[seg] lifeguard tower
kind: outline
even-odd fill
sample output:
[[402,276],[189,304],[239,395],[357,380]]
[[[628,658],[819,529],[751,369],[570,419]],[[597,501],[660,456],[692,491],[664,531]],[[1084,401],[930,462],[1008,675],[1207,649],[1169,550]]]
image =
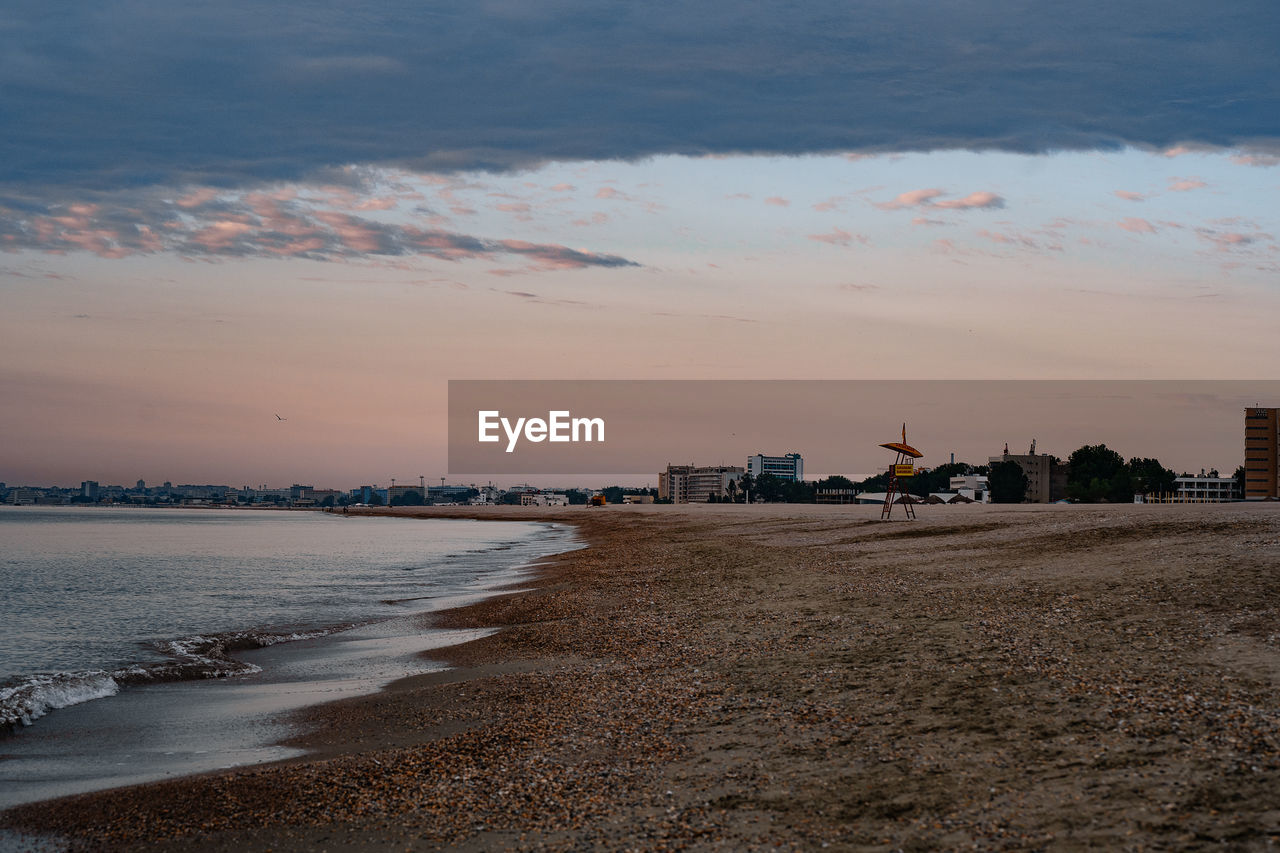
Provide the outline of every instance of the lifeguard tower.
[[889,478],[886,493],[885,501],[882,507],[881,519],[886,520],[891,517],[896,495],[901,495],[901,502],[907,519],[915,519],[914,500],[899,481],[914,476],[914,460],[922,457],[923,453],[906,443],[906,429],[904,423],[902,429],[902,441],[879,444],[880,446],[895,452],[896,456],[893,464],[888,468]]

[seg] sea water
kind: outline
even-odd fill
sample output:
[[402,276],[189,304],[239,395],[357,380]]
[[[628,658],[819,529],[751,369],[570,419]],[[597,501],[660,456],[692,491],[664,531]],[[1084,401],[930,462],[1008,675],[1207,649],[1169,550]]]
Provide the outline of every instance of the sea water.
[[478,636],[473,632],[422,632],[413,616],[517,582],[533,560],[578,546],[570,527],[541,523],[344,516],[338,513],[233,510],[0,507],[0,781],[6,783],[0,806],[54,795],[282,757],[271,741],[286,736],[271,714],[368,690],[424,668],[416,652]]

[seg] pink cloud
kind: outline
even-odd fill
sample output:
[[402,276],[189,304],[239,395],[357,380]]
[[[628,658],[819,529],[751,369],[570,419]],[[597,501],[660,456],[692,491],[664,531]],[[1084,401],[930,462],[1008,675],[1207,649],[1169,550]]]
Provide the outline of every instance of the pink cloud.
[[1181,179],[1173,178],[1168,189],[1172,192],[1184,192],[1202,188],[1208,186],[1205,182],[1197,178],[1187,178]]
[[[450,261],[508,256],[522,260],[528,270],[639,266],[626,258],[551,244],[494,240],[373,220],[339,210],[315,209],[316,197],[296,199],[288,192],[218,193],[215,205],[209,193],[196,191],[183,197],[189,205],[182,208],[162,191],[138,190],[127,199],[128,203],[112,208],[85,201],[47,207],[44,211],[19,217],[0,206],[0,249],[15,250],[28,249],[53,253],[90,252],[104,258],[170,252],[189,260],[223,257],[296,257],[334,261],[360,257],[383,266],[406,263],[388,257],[423,255]],[[517,214],[529,206],[515,201],[507,207]],[[330,193],[324,200],[345,198]],[[602,222],[604,214],[597,214],[592,221]]]
[[352,209],[359,211],[366,211],[387,210],[395,208],[399,202],[398,198],[389,196],[381,197],[370,198],[355,204]]
[[831,245],[849,246],[856,241],[863,244],[868,244],[869,240],[865,235],[853,234],[838,228],[833,228],[832,232],[828,234],[816,234],[808,235],[809,239]]
[[190,241],[207,250],[216,252],[228,249],[238,239],[252,232],[254,228],[246,223],[233,221],[216,221],[190,235]]
[[628,196],[615,188],[606,186],[601,188],[596,192],[595,197],[599,199],[626,199]]
[[937,188],[929,188],[902,193],[893,200],[874,204],[879,208],[889,210],[920,206],[937,209],[952,210],[985,209],[1003,208],[1006,202],[1000,195],[987,191],[976,191],[962,198],[938,200],[946,192]]
[[790,206],[790,200],[777,196],[773,196],[764,199],[764,203],[771,206],[786,207]]
[[1004,204],[1004,199],[996,193],[981,191],[972,193],[961,199],[934,202],[931,206],[943,209],[981,209],[1002,208]]
[[560,193],[574,192],[577,188],[573,185],[568,183],[560,183],[549,187],[550,191]]
[[1122,190],[1116,190],[1113,194],[1117,197],[1128,201],[1141,202],[1146,200],[1146,196],[1139,193]]
[[609,216],[602,212],[594,212],[589,219],[585,217],[573,220],[571,224],[580,227],[603,225],[609,221]]
[[1248,154],[1241,154],[1233,156],[1229,159],[1235,164],[1253,167],[1272,167],[1280,165],[1280,156],[1271,154],[1253,153]]
[[943,190],[934,188],[906,192],[899,195],[893,200],[889,202],[876,203],[876,207],[884,209],[896,209],[926,204],[936,197],[943,195]]
[[[1221,232],[1206,228],[1197,228],[1196,233],[1202,239],[1212,244],[1217,251],[1228,251],[1247,248],[1261,242],[1269,241],[1274,243],[1273,235],[1262,232],[1247,234],[1239,232]],[[1275,249],[1274,245],[1270,248]]]
[[315,217],[330,227],[337,235],[345,247],[357,253],[378,252],[384,248],[378,231],[371,227],[369,223],[356,217],[335,212],[316,212]]
[[1158,230],[1146,219],[1129,217],[1124,219],[1117,223],[1118,227],[1129,232],[1136,233],[1154,234]]
[[176,200],[175,204],[180,207],[187,209],[201,206],[217,198],[219,194],[218,190],[211,188],[199,188]]
[[987,239],[1001,244],[1033,249],[1038,249],[1039,245],[1035,240],[1027,236],[1014,233],[998,232],[989,231],[984,229],[978,232],[979,235]]
[[921,217],[914,217],[910,223],[914,226],[945,226],[951,224],[942,220],[932,219]]

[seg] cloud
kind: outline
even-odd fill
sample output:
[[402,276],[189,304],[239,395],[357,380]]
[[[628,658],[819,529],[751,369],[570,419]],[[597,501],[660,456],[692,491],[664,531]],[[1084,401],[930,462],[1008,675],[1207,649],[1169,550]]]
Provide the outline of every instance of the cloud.
[[888,210],[929,204],[935,198],[943,194],[943,189],[922,189],[902,193],[893,200],[888,202],[875,203],[876,207]]
[[991,209],[1004,207],[1004,199],[995,193],[987,192],[975,192],[961,199],[937,201],[931,206],[942,209]]
[[967,196],[957,199],[938,199],[946,192],[940,189],[931,188],[904,192],[891,201],[875,203],[876,207],[887,210],[915,207],[923,207],[946,210],[991,209],[998,209],[1005,207],[1005,200],[999,195],[993,192],[981,191],[971,193]]
[[791,203],[788,199],[776,196],[772,196],[764,199],[764,204],[772,206],[784,207],[788,207]]
[[268,6],[243,0],[198,4],[130,0],[127,15],[107,4],[65,3],[54,16],[40,3],[9,4],[0,35],[0,113],[7,117],[0,145],[0,184],[41,191],[193,185],[229,188],[305,179],[346,164],[389,166],[422,172],[531,168],[548,161],[635,160],[662,154],[871,154],[958,149],[1035,153],[1134,146],[1167,152],[1219,147],[1273,150],[1280,137],[1280,74],[1273,36],[1280,28],[1280,7],[1271,0],[1238,0],[1227,13],[1201,0],[1088,1],[1065,16],[1039,3],[840,0],[605,4],[589,0],[529,0],[523,3],[423,4],[417,0],[384,0],[375,6],[278,0]]
[[1117,197],[1128,201],[1141,202],[1147,200],[1145,195],[1135,192],[1120,190],[1116,190],[1113,194]]
[[810,240],[826,243],[830,245],[849,246],[855,241],[864,244],[869,244],[869,238],[863,235],[850,233],[839,228],[833,228],[832,233],[822,234],[817,234],[807,235]]
[[1272,154],[1248,153],[1243,153],[1231,157],[1231,162],[1240,165],[1255,167],[1272,167],[1280,165],[1280,156]]
[[1272,234],[1257,232],[1249,234],[1238,232],[1222,231],[1206,228],[1197,228],[1196,232],[1198,237],[1214,246],[1217,251],[1223,252],[1246,249],[1262,242],[1275,242]]
[[[979,236],[983,237],[993,242],[1016,247],[1032,249],[1039,249],[1040,245],[1034,238],[1011,232],[995,232],[984,229],[978,232]],[[939,243],[950,241],[937,241]]]
[[1154,234],[1157,230],[1155,226],[1145,219],[1131,217],[1124,219],[1117,223],[1117,226],[1122,229],[1133,233]]
[[288,195],[207,193],[196,190],[171,199],[158,191],[137,191],[119,207],[95,203],[54,204],[38,210],[17,210],[0,204],[0,249],[26,249],[54,253],[89,252],[108,259],[165,252],[201,258],[257,257],[292,257],[323,261],[374,257],[421,256],[452,261],[476,259],[516,258],[533,265],[533,269],[565,269],[639,266],[627,258],[557,245],[510,239],[487,239],[439,229],[377,221],[345,211],[317,207],[314,203]]
[[1172,192],[1184,192],[1207,187],[1208,184],[1197,178],[1182,178],[1184,179],[1172,178],[1168,190]]

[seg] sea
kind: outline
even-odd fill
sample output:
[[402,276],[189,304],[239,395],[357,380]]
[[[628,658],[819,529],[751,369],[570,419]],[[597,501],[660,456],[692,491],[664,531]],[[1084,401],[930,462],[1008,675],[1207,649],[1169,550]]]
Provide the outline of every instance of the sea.
[[570,526],[549,523],[377,517],[294,511],[132,508],[0,507],[0,808],[50,797],[283,758],[297,753],[276,743],[296,731],[287,722],[288,710],[377,690],[396,679],[442,667],[429,659],[430,650],[481,636],[487,631],[422,629],[421,614],[474,601],[523,582],[536,560],[581,546]]

